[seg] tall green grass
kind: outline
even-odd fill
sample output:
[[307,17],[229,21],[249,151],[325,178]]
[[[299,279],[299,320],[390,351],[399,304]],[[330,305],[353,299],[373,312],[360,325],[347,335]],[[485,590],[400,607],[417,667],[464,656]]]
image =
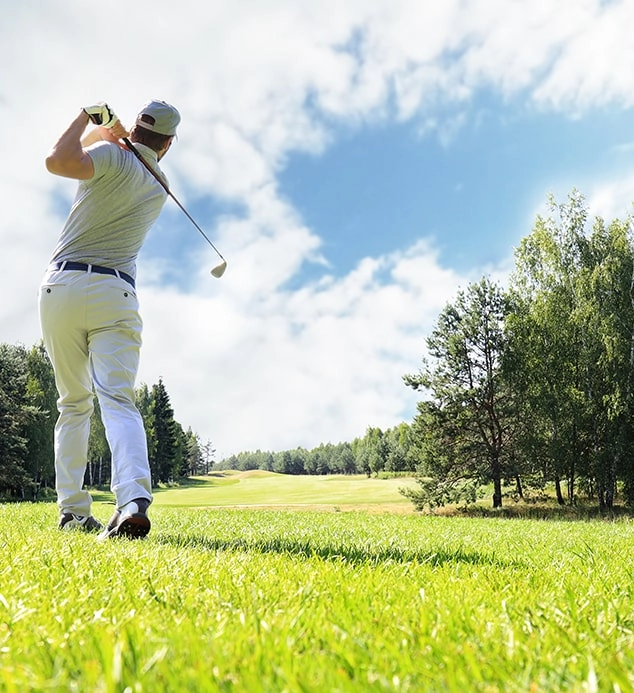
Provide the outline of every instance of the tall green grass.
[[[581,523],[382,514],[171,507],[157,503],[152,509],[153,531],[145,541],[97,543],[92,535],[58,533],[54,505],[0,505],[0,691],[42,691],[117,692],[128,691],[461,691],[634,691],[633,525],[630,521]],[[97,516],[107,517],[111,506],[97,504]]]

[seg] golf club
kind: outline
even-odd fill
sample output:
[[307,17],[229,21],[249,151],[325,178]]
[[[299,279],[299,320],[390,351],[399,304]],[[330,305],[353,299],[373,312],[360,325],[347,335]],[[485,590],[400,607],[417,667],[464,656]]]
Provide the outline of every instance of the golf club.
[[184,213],[193,224],[203,237],[223,261],[211,270],[211,274],[216,278],[220,278],[224,273],[228,264],[225,259],[205,233],[180,202],[169,189],[167,185],[143,158],[127,137],[121,138],[126,145],[161,185],[167,193]]

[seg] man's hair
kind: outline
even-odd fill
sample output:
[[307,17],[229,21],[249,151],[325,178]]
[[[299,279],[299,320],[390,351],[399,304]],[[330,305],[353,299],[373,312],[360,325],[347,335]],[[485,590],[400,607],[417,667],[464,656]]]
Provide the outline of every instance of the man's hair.
[[174,136],[160,134],[139,126],[135,124],[130,133],[130,140],[147,146],[156,152],[161,151]]

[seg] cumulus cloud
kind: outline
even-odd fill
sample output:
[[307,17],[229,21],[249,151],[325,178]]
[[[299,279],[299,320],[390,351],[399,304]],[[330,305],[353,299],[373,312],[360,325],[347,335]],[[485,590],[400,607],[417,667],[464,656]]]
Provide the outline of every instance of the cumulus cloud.
[[423,334],[429,331],[439,311],[464,279],[452,271],[439,267],[435,254],[424,242],[380,260],[365,257],[351,273],[342,278],[329,277],[295,291],[274,290],[255,297],[241,288],[242,278],[227,275],[221,290],[204,288],[188,299],[177,292],[156,286],[141,291],[146,325],[142,377],[152,383],[161,375],[173,397],[175,407],[197,431],[214,431],[213,440],[219,450],[252,449],[285,449],[300,445],[311,447],[325,441],[349,440],[363,434],[368,425],[392,426],[411,417],[416,395],[402,386],[402,375],[416,370],[423,353]]

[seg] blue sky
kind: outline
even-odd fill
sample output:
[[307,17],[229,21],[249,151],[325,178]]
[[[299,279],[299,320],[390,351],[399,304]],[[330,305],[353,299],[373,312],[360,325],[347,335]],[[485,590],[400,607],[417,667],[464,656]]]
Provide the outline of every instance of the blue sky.
[[[184,0],[176,7],[165,2],[111,3],[108,16],[126,15],[117,25],[116,49],[102,9],[73,0],[28,1],[0,6],[0,57],[5,68],[0,93],[0,144],[10,165],[0,175],[4,205],[0,225],[0,252],[8,261],[0,278],[7,300],[0,304],[0,342],[33,344],[40,339],[34,295],[75,191],[75,183],[48,175],[42,163],[47,150],[83,105],[106,99],[128,126],[144,102],[157,97],[177,105],[183,117],[177,142],[162,163],[173,190],[229,261],[227,272],[219,282],[208,275],[218,257],[169,199],[138,260],[138,285],[145,327],[139,382],[165,381],[178,420],[215,445],[218,458],[243,450],[278,450],[354,439],[371,426],[387,428],[412,418],[418,396],[402,384],[402,375],[417,370],[438,313],[459,289],[485,274],[504,283],[512,264],[514,248],[529,231],[551,192],[562,202],[574,187],[585,195],[593,215],[626,218],[634,198],[634,80],[633,3],[626,0],[534,0],[528,13],[524,0],[447,0],[442,4],[408,0],[214,0],[205,4]],[[144,25],[149,9],[155,18],[151,31]]]
[[439,250],[441,261],[460,271],[504,263],[519,238],[530,233],[536,213],[551,192],[562,201],[574,186],[584,193],[584,184],[598,175],[611,175],[634,162],[634,151],[619,153],[616,148],[632,139],[632,113],[589,113],[575,120],[563,114],[523,112],[521,104],[491,104],[489,100],[477,99],[472,109],[476,115],[445,144],[432,135],[421,135],[415,124],[409,123],[363,131],[343,138],[321,157],[293,156],[280,176],[280,187],[311,226],[320,230],[328,256],[338,272],[349,271],[361,253],[380,255],[423,236],[432,237]]
[[[320,237],[327,267],[309,262],[290,280],[293,287],[316,279],[327,271],[341,277],[352,270],[360,257],[381,255],[425,237],[438,249],[440,263],[464,273],[475,267],[499,266],[508,261],[519,239],[528,234],[551,193],[561,202],[575,188],[588,195],[596,178],[614,176],[633,168],[632,111],[597,109],[579,116],[537,111],[516,98],[508,105],[484,95],[475,99],[465,124],[447,138],[421,131],[419,124],[410,122],[363,127],[357,130],[333,126],[333,142],[324,153],[290,153],[277,178],[280,194]],[[164,234],[153,234],[144,252],[163,256],[171,243],[200,249],[200,239],[175,208],[164,213]],[[206,198],[189,203],[195,218],[212,229],[222,215],[245,213],[241,206],[221,198]],[[186,286],[186,278],[175,272],[173,280]]]

